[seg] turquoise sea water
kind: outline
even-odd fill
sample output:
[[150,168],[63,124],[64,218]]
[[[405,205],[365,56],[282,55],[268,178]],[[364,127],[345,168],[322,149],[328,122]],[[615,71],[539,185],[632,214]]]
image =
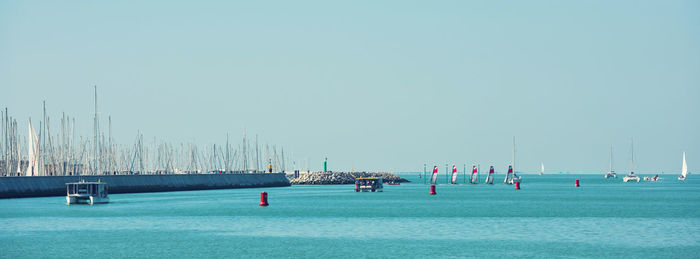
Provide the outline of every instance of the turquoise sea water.
[[[395,186],[385,185],[384,193],[354,193],[352,185],[320,186],[298,186],[275,188],[220,190],[110,195],[111,203],[100,205],[65,205],[65,197],[49,197],[0,200],[0,258],[54,258],[58,257],[91,258],[103,257],[156,258],[214,258],[291,257],[297,258],[340,257],[394,257],[399,258],[462,257],[625,258],[700,258],[700,178],[691,175],[686,182],[678,182],[675,175],[663,175],[660,182],[623,183],[621,179],[605,180],[602,175],[523,175],[522,189],[516,191],[512,185],[453,185],[439,184],[435,196],[428,195],[429,187],[415,174],[401,174],[414,182]],[[261,190],[269,193],[270,207],[258,207]],[[581,179],[581,188],[574,188],[574,179]]]

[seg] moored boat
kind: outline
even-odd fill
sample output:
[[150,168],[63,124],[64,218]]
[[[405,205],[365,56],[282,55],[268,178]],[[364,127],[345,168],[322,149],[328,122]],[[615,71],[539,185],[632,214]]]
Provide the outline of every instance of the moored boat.
[[617,176],[612,167],[613,155],[613,148],[611,144],[610,151],[610,166],[609,171],[605,174],[605,178],[607,179],[612,178],[617,178]]
[[379,177],[361,177],[355,179],[355,191],[358,192],[383,192],[383,178]]
[[81,182],[66,183],[66,187],[67,193],[66,200],[68,205],[73,204],[91,204],[108,203],[109,201],[107,184],[99,181],[97,182],[91,182],[79,181]]
[[624,177],[623,178],[623,182],[631,182],[629,181],[635,182],[633,181],[640,182],[640,180],[641,180],[639,176],[635,175],[634,170],[634,154],[633,141],[632,139],[631,150],[631,172]]

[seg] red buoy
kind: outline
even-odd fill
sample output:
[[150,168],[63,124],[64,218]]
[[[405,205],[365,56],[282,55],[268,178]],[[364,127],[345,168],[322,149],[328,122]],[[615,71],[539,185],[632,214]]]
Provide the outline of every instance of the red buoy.
[[520,182],[515,182],[515,188],[516,190],[520,190]]
[[267,195],[268,197],[267,192],[261,192],[260,196],[260,200],[261,200],[259,205],[262,206],[266,206],[270,205],[268,203]]
[[436,189],[435,185],[431,185],[430,190],[430,195],[435,195],[436,193]]
[[575,187],[580,187],[579,180],[580,179],[576,179],[575,182]]

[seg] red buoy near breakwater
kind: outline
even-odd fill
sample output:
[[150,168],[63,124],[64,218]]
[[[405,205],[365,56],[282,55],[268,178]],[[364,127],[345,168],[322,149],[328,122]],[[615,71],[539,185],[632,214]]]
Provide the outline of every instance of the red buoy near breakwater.
[[520,182],[515,182],[515,188],[516,190],[520,190]]
[[430,188],[430,195],[435,195],[436,193],[436,189],[435,185],[431,185]]
[[580,187],[579,180],[580,179],[576,179],[575,182],[575,187]]
[[260,196],[260,200],[261,200],[259,205],[262,206],[266,206],[270,205],[268,203],[268,196],[267,192],[261,192]]

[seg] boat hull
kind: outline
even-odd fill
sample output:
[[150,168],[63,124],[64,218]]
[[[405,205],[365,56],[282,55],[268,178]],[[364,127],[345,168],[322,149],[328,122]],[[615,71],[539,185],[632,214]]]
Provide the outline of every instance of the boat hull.
[[635,176],[633,177],[626,176],[624,177],[623,178],[623,182],[640,182],[640,178]]
[[102,204],[109,203],[109,198],[102,198],[95,196],[66,196],[66,199],[67,205],[80,204],[87,204],[91,205],[96,204]]

